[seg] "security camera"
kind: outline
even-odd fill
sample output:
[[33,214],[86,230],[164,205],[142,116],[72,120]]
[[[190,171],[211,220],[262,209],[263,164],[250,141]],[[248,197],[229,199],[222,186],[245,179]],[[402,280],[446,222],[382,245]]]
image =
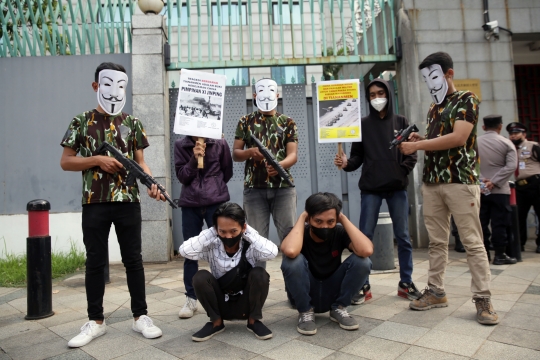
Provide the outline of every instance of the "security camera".
[[486,40],[488,40],[493,36],[497,41],[499,38],[499,27],[498,22],[499,21],[496,20],[485,23],[482,27],[485,32],[485,36]]

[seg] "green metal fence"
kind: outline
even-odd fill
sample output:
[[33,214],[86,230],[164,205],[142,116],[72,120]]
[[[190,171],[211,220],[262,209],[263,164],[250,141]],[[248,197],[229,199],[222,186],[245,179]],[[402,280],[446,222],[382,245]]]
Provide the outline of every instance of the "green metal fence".
[[134,0],[67,0],[62,1],[52,0],[0,0],[0,57],[36,56],[57,55],[75,55],[131,52],[131,19],[136,5]]
[[172,56],[177,58],[167,69],[172,70],[184,68],[221,68],[358,63],[395,62],[397,58],[391,52],[395,36],[394,11],[394,0],[281,0],[248,0],[244,2],[223,1],[218,4],[209,0],[186,0],[175,3],[168,1],[166,5],[166,13],[168,37],[173,49]]

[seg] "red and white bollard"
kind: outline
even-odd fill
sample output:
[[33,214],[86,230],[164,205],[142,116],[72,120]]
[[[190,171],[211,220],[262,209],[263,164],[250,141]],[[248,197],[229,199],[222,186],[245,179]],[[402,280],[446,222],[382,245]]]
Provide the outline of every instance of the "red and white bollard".
[[54,315],[52,308],[52,276],[51,253],[51,238],[49,234],[49,217],[50,203],[45,200],[32,200],[27,204],[29,231],[29,235],[27,239],[27,314],[25,319],[30,320],[42,319]]

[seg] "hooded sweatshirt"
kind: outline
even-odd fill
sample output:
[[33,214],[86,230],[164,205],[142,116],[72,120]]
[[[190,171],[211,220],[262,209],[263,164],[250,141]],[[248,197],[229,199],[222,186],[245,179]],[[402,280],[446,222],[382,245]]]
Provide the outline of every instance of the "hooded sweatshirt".
[[362,192],[374,193],[398,191],[406,189],[408,182],[408,175],[417,162],[416,152],[410,155],[403,155],[396,146],[389,150],[390,143],[394,138],[395,133],[409,126],[408,120],[403,116],[394,114],[394,95],[387,81],[377,78],[369,83],[368,88],[374,84],[385,89],[388,96],[385,116],[381,119],[378,111],[369,103],[369,115],[361,119],[362,142],[357,142],[352,144],[350,157],[346,166],[343,170],[349,172],[357,169],[363,164],[362,172],[359,183],[359,187]]

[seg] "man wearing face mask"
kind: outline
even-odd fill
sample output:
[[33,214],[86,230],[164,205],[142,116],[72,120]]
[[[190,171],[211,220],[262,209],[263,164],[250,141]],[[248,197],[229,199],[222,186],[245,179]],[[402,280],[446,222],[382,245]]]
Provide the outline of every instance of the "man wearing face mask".
[[[394,99],[393,92],[387,81],[377,78],[369,83],[367,90],[367,96],[370,102],[370,111],[368,116],[362,118],[362,142],[352,143],[350,158],[336,154],[334,164],[347,172],[354,171],[363,165],[359,186],[361,191],[360,229],[368,238],[373,239],[382,200],[386,200],[392,221],[394,233],[397,240],[400,271],[400,280],[398,284],[397,295],[410,300],[416,299],[421,295],[412,280],[413,265],[412,256],[412,246],[408,230],[408,221],[409,207],[407,195],[408,175],[414,167],[417,161],[416,152],[405,156],[395,147],[389,150],[389,144],[394,138],[395,133],[409,126],[408,120],[403,116],[394,114]],[[362,293],[357,295],[353,300],[353,304],[360,304],[372,297],[369,281],[362,287]]]
[[279,97],[277,83],[270,79],[261,79],[255,85],[255,92],[253,96],[258,110],[241,118],[237,126],[232,156],[234,161],[241,162],[245,161],[245,175],[244,182],[243,203],[250,226],[257,230],[263,237],[268,238],[270,216],[271,214],[281,242],[284,237],[284,232],[293,226],[296,218],[296,190],[285,182],[271,165],[267,164],[263,156],[251,139],[252,134],[257,137],[260,141],[273,155],[290,176],[289,170],[297,161],[297,150],[298,144],[297,127],[293,119],[276,111]]
[[[294,226],[288,233],[281,246],[283,257],[281,268],[284,278],[287,295],[291,303],[299,312],[297,331],[304,335],[314,335],[317,331],[314,314],[330,311],[330,320],[338,323],[340,327],[346,330],[355,330],[359,327],[358,322],[346,311],[354,295],[359,293],[362,286],[366,281],[371,268],[371,262],[369,258],[373,252],[373,243],[341,212],[342,202],[333,193],[315,193],[306,200],[305,209]],[[344,249],[354,252],[342,263],[341,256]]]
[[478,322],[487,325],[495,325],[500,321],[491,302],[489,262],[483,242],[482,230],[479,216],[480,202],[479,170],[476,129],[478,121],[479,101],[475,94],[469,91],[457,91],[453,83],[454,72],[452,59],[447,53],[439,52],[427,56],[419,66],[420,71],[428,87],[433,101],[427,114],[426,139],[416,133],[411,134],[408,141],[399,145],[402,154],[411,154],[419,150],[425,150],[422,191],[424,220],[429,236],[429,259],[428,286],[419,299],[411,302],[408,306],[414,310],[428,310],[432,308],[447,307],[448,303],[444,289],[444,277],[448,256],[448,245],[450,229],[450,218],[452,214],[467,254],[467,260],[472,279],[471,286],[473,301],[476,305]]
[[[81,333],[68,342],[68,347],[82,347],[95,338],[106,333],[107,327],[104,319],[103,299],[105,291],[104,269],[106,265],[108,253],[108,241],[111,224],[114,224],[126,273],[127,283],[131,298],[131,308],[133,315],[132,330],[141,333],[146,338],[156,338],[161,336],[162,332],[147,315],[147,305],[145,297],[145,280],[142,255],[140,192],[137,183],[130,186],[126,185],[127,172],[115,158],[97,153],[98,146],[105,141],[139,164],[147,174],[152,175],[145,161],[143,151],[149,144],[141,121],[133,116],[122,112],[126,99],[126,90],[128,82],[126,71],[122,65],[111,63],[102,63],[96,69],[92,86],[97,95],[97,108],[85,112],[73,118],[61,143],[63,150],[60,165],[64,171],[82,171],[83,184],[82,195],[82,222],[83,240],[86,250],[85,284],[88,307],[89,321],[82,326]],[[166,199],[153,184],[151,189],[146,190],[149,196],[159,201]]]
[[[516,147],[518,159],[518,165],[515,172],[516,184],[516,192],[521,242],[521,249],[523,252],[527,239],[527,218],[532,205],[536,214],[540,215],[540,145],[536,142],[526,140],[527,127],[519,122],[513,122],[506,126],[510,139]],[[536,253],[540,253],[540,233],[536,239]]]
[[199,270],[193,278],[193,287],[198,300],[209,316],[210,320],[204,327],[192,336],[192,340],[198,342],[205,341],[224,330],[225,326],[222,320],[236,320],[247,319],[247,330],[253,332],[256,337],[262,340],[272,338],[272,332],[261,322],[262,316],[262,308],[268,294],[270,275],[261,267],[254,267],[256,263],[273,259],[277,254],[278,250],[275,244],[262,236],[246,223],[246,215],[240,206],[234,203],[227,202],[219,206],[213,214],[213,226],[198,235],[187,240],[181,245],[179,252],[183,257],[193,260],[206,260],[209,264],[211,271]]

